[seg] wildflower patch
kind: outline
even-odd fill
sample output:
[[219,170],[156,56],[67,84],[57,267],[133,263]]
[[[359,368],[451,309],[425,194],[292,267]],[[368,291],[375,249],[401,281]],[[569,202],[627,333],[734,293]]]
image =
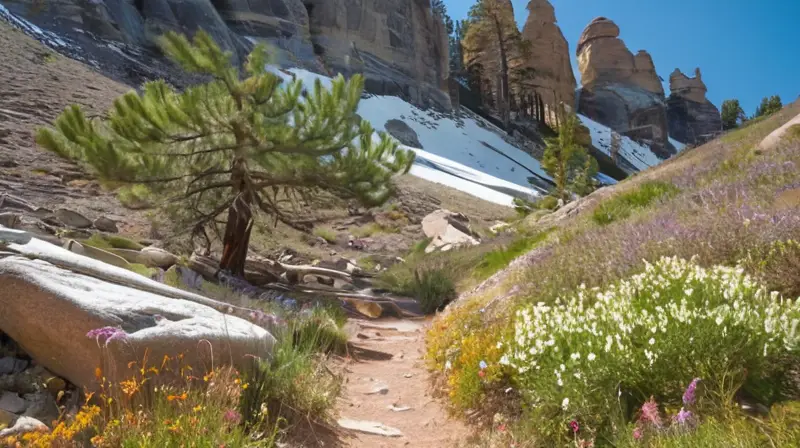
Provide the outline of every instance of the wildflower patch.
[[513,336],[506,340],[501,363],[507,366],[536,413],[547,415],[559,428],[568,429],[573,419],[589,430],[606,431],[616,418],[628,419],[627,410],[646,402],[651,396],[667,400],[676,396],[697,377],[703,378],[708,390],[728,393],[730,387],[772,377],[781,364],[773,361],[795,348],[800,311],[796,303],[769,292],[739,269],[719,266],[707,269],[691,261],[675,258],[663,258],[654,264],[647,264],[644,272],[604,289],[582,287],[550,304],[540,303],[523,307],[516,312]]

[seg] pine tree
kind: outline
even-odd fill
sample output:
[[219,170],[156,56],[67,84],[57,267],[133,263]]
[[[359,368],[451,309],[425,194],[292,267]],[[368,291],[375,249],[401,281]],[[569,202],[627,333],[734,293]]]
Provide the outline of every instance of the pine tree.
[[591,192],[597,186],[594,178],[598,170],[597,161],[577,142],[576,135],[579,124],[577,116],[573,113],[566,113],[562,105],[560,113],[562,125],[558,128],[558,136],[546,140],[546,146],[542,161],[542,167],[553,179],[555,183],[554,196],[561,199],[569,200],[572,192],[582,196]]
[[723,130],[729,130],[738,127],[746,118],[744,111],[741,106],[738,99],[724,100],[721,109],[721,115],[723,126]]
[[178,92],[161,80],[145,83],[142,94],[132,91],[118,98],[106,117],[89,119],[77,104],[68,108],[55,120],[55,129],[40,128],[36,142],[61,156],[84,163],[102,179],[148,188],[166,210],[181,211],[194,235],[216,226],[218,217],[226,215],[221,268],[242,276],[255,215],[261,213],[289,225],[297,226],[290,206],[311,193],[327,192],[372,206],[384,202],[393,192],[391,176],[409,171],[414,153],[398,150],[395,142],[384,133],[374,142],[372,126],[355,115],[365,81],[358,75],[347,81],[340,75],[327,91],[318,80],[310,92],[304,91],[300,80],[283,85],[281,78],[267,70],[268,52],[264,45],[255,46],[245,65],[243,74],[231,64],[231,53],[223,52],[205,32],[197,32],[192,43],[184,36],[169,32],[158,41],[165,54],[188,71],[208,75],[211,81]]
[[754,118],[770,115],[777,112],[781,110],[783,106],[780,96],[775,95],[770,97],[764,97],[760,104],[757,108],[755,113]]

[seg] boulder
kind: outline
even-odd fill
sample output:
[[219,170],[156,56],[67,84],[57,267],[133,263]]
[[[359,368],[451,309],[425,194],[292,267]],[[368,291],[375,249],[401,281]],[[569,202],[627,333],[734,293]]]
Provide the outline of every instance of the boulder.
[[150,267],[156,267],[164,269],[167,269],[178,262],[178,257],[162,249],[154,247],[144,247],[140,252],[139,257],[140,263]]
[[561,30],[557,24],[555,10],[548,0],[531,0],[528,5],[529,14],[522,31],[522,37],[530,41],[530,52],[525,61],[525,66],[533,69],[530,82],[534,85],[545,106],[547,117],[553,116],[559,103],[563,103],[572,107],[575,101],[576,80],[573,72],[568,44]]
[[219,310],[245,313],[249,311],[169,287],[116,267],[104,264],[32,238],[26,245],[8,244],[7,249],[22,254],[0,258],[0,310],[0,330],[14,340],[38,363],[77,386],[96,390],[95,368],[102,367],[104,375],[111,381],[118,381],[130,376],[133,361],[143,361],[146,351],[150,360],[184,354],[186,363],[199,372],[213,364],[218,365],[231,362],[238,368],[243,368],[248,356],[267,357],[275,339],[264,329],[236,316],[225,314]]
[[93,224],[95,228],[104,232],[113,233],[118,233],[118,229],[115,221],[108,218],[104,216],[101,216],[94,221]]
[[384,126],[388,133],[402,144],[413,148],[424,149],[419,140],[417,133],[408,125],[404,121],[396,119],[391,119],[386,122]]
[[722,121],[719,109],[706,98],[707,89],[702,79],[699,67],[695,72],[695,76],[690,78],[677,69],[670,75],[670,86],[671,94],[667,101],[667,107],[669,126],[669,132],[671,137],[685,144],[701,144],[714,138],[722,132]]
[[7,392],[0,392],[0,409],[12,413],[17,414],[21,414],[28,408],[29,404],[25,400],[15,393],[5,391]]
[[81,229],[88,228],[93,225],[92,221],[80,214],[74,211],[68,209],[60,208],[54,212],[59,221],[66,225],[66,226]]
[[469,227],[469,220],[465,215],[458,213],[454,213],[448,210],[439,209],[426,216],[422,222],[423,233],[431,240],[425,251],[428,253],[438,250],[449,250],[455,247],[467,245],[476,245],[480,243]]

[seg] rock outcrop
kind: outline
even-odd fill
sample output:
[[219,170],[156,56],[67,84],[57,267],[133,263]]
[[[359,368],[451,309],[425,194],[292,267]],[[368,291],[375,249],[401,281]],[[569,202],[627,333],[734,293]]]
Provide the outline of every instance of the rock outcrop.
[[722,131],[722,124],[720,112],[706,97],[707,88],[704,82],[699,68],[696,68],[694,77],[690,78],[677,69],[670,75],[670,86],[671,94],[667,101],[668,109],[669,131],[671,136],[682,143],[691,144],[701,144],[713,138]]
[[526,66],[533,68],[532,79],[526,81],[534,85],[534,90],[540,97],[545,106],[546,117],[554,116],[558,104],[562,102],[570,107],[574,107],[576,82],[571,63],[571,59],[567,41],[557,23],[555,10],[548,0],[531,0],[528,4],[529,15],[522,31],[522,37],[530,42],[530,53]]
[[577,106],[578,112],[626,136],[650,146],[659,157],[666,158],[675,153],[668,141],[668,125],[664,91],[650,55],[643,50],[634,55],[619,38],[620,28],[612,21],[602,16],[592,21],[583,32],[577,46],[577,54],[582,86],[578,94]]
[[[449,97],[445,91],[448,74],[448,37],[442,20],[432,13],[429,2],[424,0],[274,0],[256,1],[226,0],[63,0],[56,2],[41,2],[34,0],[12,0],[5,2],[10,10],[43,27],[75,40],[91,59],[101,60],[100,69],[122,74],[133,65],[144,74],[139,78],[162,77],[160,71],[175,71],[168,63],[156,69],[149,59],[159,60],[155,50],[155,39],[166,31],[173,30],[191,35],[199,29],[207,31],[223,49],[231,51],[237,62],[241,62],[255,41],[266,41],[281,49],[277,62],[286,66],[297,66],[328,74],[346,74],[363,73],[367,79],[367,90],[373,93],[399,95],[418,104],[434,103],[449,108]],[[125,81],[130,83],[138,78],[128,75]],[[110,50],[108,41],[116,42]]]
[[422,222],[422,226],[425,236],[432,239],[426,248],[425,252],[428,253],[435,251],[448,251],[459,247],[466,246],[476,245],[480,243],[479,239],[469,227],[469,220],[465,215],[447,210],[440,209],[431,213],[424,218]]

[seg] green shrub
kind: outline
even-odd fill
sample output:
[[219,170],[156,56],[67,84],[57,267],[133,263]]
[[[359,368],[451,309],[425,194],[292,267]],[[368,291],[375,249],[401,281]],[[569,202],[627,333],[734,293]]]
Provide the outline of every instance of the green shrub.
[[[322,334],[327,330],[321,330],[315,335],[311,326],[290,324],[282,331],[276,331],[275,336],[277,340],[271,359],[259,359],[243,374],[248,387],[243,391],[240,403],[240,409],[245,421],[251,424],[266,424],[267,429],[282,422],[290,427],[307,423],[309,419],[313,421],[324,421],[331,417],[334,406],[341,390],[342,378],[333,374],[325,367],[324,362],[317,351],[320,342],[327,337]],[[262,423],[265,413],[269,418]]]
[[797,342],[796,327],[800,317],[800,307],[767,290],[737,269],[720,266],[708,269],[678,258],[663,258],[642,273],[603,289],[580,289],[549,304],[541,303],[525,306],[516,312],[514,336],[505,342],[506,351],[502,363],[507,366],[533,409],[532,416],[538,423],[543,439],[564,441],[566,425],[575,418],[599,434],[609,434],[613,425],[630,418],[629,412],[652,396],[669,404],[694,377],[702,378],[710,403],[720,405],[729,401],[740,385],[762,402],[772,402],[785,365],[781,361]]
[[346,352],[348,336],[342,329],[347,317],[338,303],[329,307],[318,305],[304,312],[304,314],[294,320],[291,324],[293,328],[293,338],[295,346],[302,351],[312,351],[342,354]]
[[417,300],[420,304],[424,313],[429,314],[442,310],[446,305],[457,297],[457,293],[453,281],[443,271],[437,270],[419,272],[415,272],[413,281],[408,284],[403,292],[404,294]]
[[535,203],[536,208],[542,210],[555,210],[558,205],[558,200],[556,197],[548,195],[543,197]]
[[645,208],[657,201],[675,196],[680,190],[671,183],[652,181],[644,183],[635,190],[618,196],[605,201],[595,210],[592,216],[594,222],[600,225],[607,225],[626,218],[630,216],[635,210]]
[[419,255],[424,254],[426,249],[432,240],[431,238],[426,238],[414,244],[410,250],[409,253],[410,256]]

